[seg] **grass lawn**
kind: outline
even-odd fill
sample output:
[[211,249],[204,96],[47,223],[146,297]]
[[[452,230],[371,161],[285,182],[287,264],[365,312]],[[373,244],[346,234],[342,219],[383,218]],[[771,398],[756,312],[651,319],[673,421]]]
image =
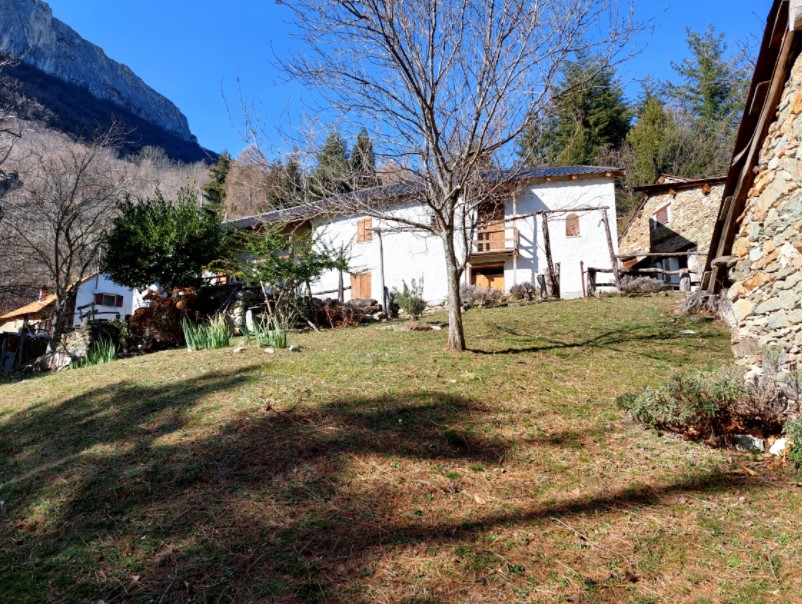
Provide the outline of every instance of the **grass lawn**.
[[636,426],[614,407],[617,394],[655,384],[671,371],[715,368],[730,359],[728,332],[707,319],[673,319],[670,296],[572,301],[474,311],[465,316],[470,353],[444,353],[446,331],[398,332],[373,326],[293,336],[303,351],[267,354],[252,345],[244,352],[175,350],[62,373],[0,383],[0,602],[492,602],[802,602],[802,532],[799,478],[791,468],[773,468],[765,458],[710,449]]

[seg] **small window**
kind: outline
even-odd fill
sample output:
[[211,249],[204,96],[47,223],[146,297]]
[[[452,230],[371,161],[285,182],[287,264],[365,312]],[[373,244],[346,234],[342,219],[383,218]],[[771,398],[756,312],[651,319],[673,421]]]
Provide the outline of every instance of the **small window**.
[[579,216],[575,214],[569,214],[566,218],[566,237],[576,237],[580,236]]
[[123,306],[124,298],[120,295],[98,293],[94,295],[94,301],[95,305],[102,306],[121,308]]
[[372,241],[372,218],[366,218],[358,221],[357,224],[357,243],[364,243]]
[[667,204],[658,210],[653,216],[652,224],[652,228],[654,229],[658,228],[658,225],[664,225],[670,223],[670,208],[671,204]]

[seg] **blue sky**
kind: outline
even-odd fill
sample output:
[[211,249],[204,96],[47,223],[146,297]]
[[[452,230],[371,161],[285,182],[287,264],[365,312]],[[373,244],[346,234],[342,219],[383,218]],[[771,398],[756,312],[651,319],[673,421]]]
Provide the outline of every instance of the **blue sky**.
[[[111,58],[126,64],[149,85],[173,101],[188,118],[191,129],[202,145],[215,151],[229,150],[234,156],[245,146],[238,132],[240,88],[243,98],[256,107],[267,132],[279,150],[282,144],[277,130],[291,130],[300,126],[299,108],[316,96],[294,83],[283,83],[279,72],[272,64],[273,53],[284,55],[298,50],[298,43],[289,36],[288,10],[269,0],[138,0],[134,2],[118,0],[47,0],[56,17],[69,25],[85,38],[101,47]],[[750,35],[761,36],[771,0],[640,0],[635,7],[641,18],[653,19],[654,28],[637,41],[645,49],[618,70],[628,94],[634,96],[639,90],[637,83],[649,74],[656,79],[672,78],[671,61],[680,61],[685,55],[685,27],[702,30],[711,22],[719,32],[725,33],[732,49]],[[224,95],[233,114],[230,120]]]

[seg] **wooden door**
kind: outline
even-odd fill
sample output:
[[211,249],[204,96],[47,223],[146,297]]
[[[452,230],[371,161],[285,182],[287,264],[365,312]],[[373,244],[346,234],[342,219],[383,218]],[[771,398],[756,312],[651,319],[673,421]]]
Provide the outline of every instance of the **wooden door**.
[[498,267],[476,268],[473,269],[473,276],[472,280],[474,285],[478,287],[495,289],[501,291],[505,291],[504,270],[503,266]]

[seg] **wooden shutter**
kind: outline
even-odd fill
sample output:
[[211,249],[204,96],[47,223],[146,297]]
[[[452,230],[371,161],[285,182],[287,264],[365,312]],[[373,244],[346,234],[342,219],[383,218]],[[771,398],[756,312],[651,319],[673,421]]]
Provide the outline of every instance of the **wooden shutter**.
[[370,242],[372,239],[372,218],[365,218],[367,219],[362,219],[357,222],[357,243],[361,243]]
[[566,237],[576,237],[580,235],[579,220],[578,215],[574,214],[569,214],[566,218]]
[[351,299],[371,299],[371,274],[369,271],[358,274],[352,274],[350,279],[351,281]]
[[116,302],[115,306],[118,308],[124,307],[123,306],[124,299],[122,295],[117,295],[116,298]]
[[94,303],[97,305],[103,305],[103,293],[99,293],[94,295]]

